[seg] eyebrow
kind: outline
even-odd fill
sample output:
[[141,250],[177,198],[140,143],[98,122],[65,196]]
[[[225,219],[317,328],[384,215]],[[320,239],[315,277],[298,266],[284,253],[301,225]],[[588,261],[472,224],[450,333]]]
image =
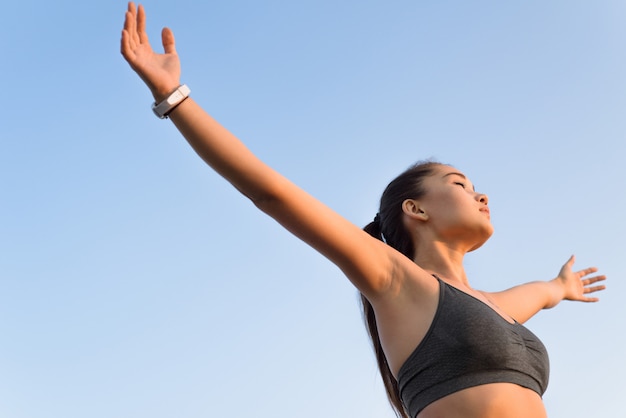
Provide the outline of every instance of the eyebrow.
[[[459,172],[451,172],[449,173],[448,173],[443,176],[444,178],[451,175],[456,175],[461,177],[466,180],[468,180],[466,176]],[[473,186],[473,190],[476,191],[475,186],[474,184]]]

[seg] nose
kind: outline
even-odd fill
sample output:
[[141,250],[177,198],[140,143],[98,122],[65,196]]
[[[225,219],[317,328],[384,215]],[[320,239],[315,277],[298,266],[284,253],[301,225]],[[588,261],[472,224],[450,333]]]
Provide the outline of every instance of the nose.
[[477,201],[485,205],[488,205],[489,199],[487,195],[486,194],[478,193],[477,192],[476,199]]

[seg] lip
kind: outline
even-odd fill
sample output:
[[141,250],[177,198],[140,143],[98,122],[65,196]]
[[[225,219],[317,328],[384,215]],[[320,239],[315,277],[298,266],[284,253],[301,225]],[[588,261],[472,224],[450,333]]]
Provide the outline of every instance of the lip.
[[482,207],[478,210],[485,213],[490,216],[490,210],[489,208],[485,206],[486,207]]

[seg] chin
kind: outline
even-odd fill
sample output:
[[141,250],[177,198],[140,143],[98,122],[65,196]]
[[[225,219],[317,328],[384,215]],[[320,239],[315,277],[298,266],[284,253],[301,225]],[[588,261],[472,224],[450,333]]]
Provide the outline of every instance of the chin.
[[470,248],[468,252],[470,252],[474,251],[483,246],[492,235],[494,231],[491,227],[488,231],[484,231],[483,238],[479,241],[472,247]]

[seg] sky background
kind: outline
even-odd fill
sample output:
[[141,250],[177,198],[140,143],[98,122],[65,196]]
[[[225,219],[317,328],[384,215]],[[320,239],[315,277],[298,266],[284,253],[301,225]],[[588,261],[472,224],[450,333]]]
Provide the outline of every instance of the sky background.
[[[158,120],[150,111],[151,94],[118,54],[125,2],[37,1],[4,3],[0,17],[2,95],[0,116],[0,417],[19,418],[392,417],[360,314],[356,291],[338,269],[259,211],[198,159],[169,121]],[[457,166],[489,197],[495,233],[490,242],[465,260],[472,285],[482,290],[500,290],[525,281],[552,279],[571,254],[577,254],[577,269],[595,265],[610,278],[600,304],[565,303],[537,315],[527,326],[545,342],[551,357],[551,381],[544,399],[550,418],[614,417],[623,415],[626,384],[624,279],[626,180],[623,167],[626,156],[626,2],[616,0],[492,1],[325,0],[307,1],[146,1],[152,44],[160,50],[160,27],[173,28],[183,66],[182,81],[190,86],[193,97],[263,159],[360,227],[373,219],[382,190],[390,180],[418,159],[433,158]]]

